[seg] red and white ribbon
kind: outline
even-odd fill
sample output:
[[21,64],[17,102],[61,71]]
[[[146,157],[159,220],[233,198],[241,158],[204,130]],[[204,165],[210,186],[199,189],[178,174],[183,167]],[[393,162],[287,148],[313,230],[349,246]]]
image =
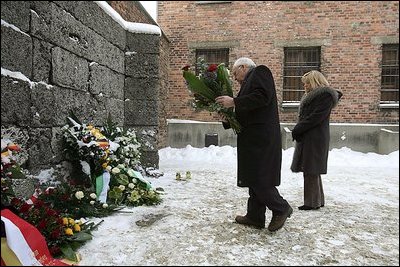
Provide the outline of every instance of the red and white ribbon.
[[[1,212],[1,219],[4,223],[7,243],[8,246],[14,253],[23,266],[68,266],[70,265],[52,257],[48,249],[45,239],[36,228],[7,209],[3,209]],[[2,258],[3,263],[7,261],[7,259]]]

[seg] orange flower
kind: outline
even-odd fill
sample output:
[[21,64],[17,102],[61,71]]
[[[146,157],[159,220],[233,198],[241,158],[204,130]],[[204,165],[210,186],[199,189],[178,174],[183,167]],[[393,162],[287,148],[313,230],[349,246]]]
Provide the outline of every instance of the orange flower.
[[81,230],[81,228],[79,224],[75,224],[74,227],[74,231],[76,232],[80,232]]
[[104,148],[108,148],[109,144],[108,141],[98,141],[97,143],[99,146],[100,147],[104,149]]
[[66,235],[73,235],[73,230],[71,228],[67,228],[64,230]]
[[21,150],[19,146],[13,143],[11,143],[7,146],[9,150],[13,151],[17,151],[17,152]]

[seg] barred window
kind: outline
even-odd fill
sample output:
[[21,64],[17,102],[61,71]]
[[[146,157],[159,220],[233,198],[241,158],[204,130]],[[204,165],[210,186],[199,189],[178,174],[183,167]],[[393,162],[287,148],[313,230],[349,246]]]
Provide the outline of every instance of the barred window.
[[225,63],[225,67],[229,67],[229,50],[228,48],[224,48],[222,49],[197,49],[196,52],[196,74],[197,76],[199,72],[198,65],[198,61],[199,57],[203,58],[207,64],[216,64]]
[[312,70],[316,70],[320,71],[321,62],[320,58],[321,52],[321,47],[285,47],[284,50],[284,63],[283,86],[283,102],[299,102],[304,93],[304,89],[301,81],[301,77],[307,72]]
[[382,50],[382,63],[381,86],[381,103],[399,103],[399,44],[384,44]]

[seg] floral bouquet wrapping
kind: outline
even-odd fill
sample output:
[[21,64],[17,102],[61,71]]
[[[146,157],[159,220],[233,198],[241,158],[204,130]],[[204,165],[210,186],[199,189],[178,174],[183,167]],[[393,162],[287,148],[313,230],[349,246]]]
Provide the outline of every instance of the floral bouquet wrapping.
[[216,112],[225,117],[236,134],[239,132],[241,127],[236,118],[233,108],[225,108],[221,105],[215,102],[215,98],[219,96],[225,95],[233,97],[232,85],[232,81],[230,80],[228,70],[224,64],[222,63],[218,65],[214,64],[209,65],[205,64],[203,59],[200,59],[200,74],[197,76],[189,70],[189,65],[182,68],[183,72],[183,76],[186,81],[189,90],[193,93],[194,97],[193,105],[196,110],[206,110],[212,112]]

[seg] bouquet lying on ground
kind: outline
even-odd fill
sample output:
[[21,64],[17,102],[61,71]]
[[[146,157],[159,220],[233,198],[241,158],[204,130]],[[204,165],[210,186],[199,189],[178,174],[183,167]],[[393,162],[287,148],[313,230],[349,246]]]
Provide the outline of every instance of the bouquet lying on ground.
[[216,112],[226,118],[234,132],[236,133],[240,132],[240,125],[236,119],[233,108],[224,108],[222,105],[215,102],[216,97],[225,95],[233,97],[232,85],[232,81],[230,80],[228,71],[224,63],[217,65],[215,64],[207,65],[201,57],[199,60],[200,66],[200,71],[198,76],[197,76],[189,70],[189,65],[182,68],[183,72],[183,76],[187,83],[189,90],[193,93],[194,97],[193,105],[196,110],[206,110],[210,112]]

